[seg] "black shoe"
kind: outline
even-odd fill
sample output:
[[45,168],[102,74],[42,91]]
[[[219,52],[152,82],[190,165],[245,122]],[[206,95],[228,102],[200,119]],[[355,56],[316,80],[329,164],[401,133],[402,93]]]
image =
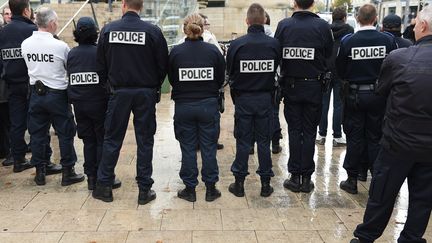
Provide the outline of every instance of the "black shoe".
[[155,199],[156,199],[156,193],[152,190],[141,190],[141,189],[139,190],[138,203],[140,205],[144,205]]
[[178,191],[177,196],[180,198],[190,202],[195,202],[196,200],[196,194],[195,187],[187,187],[186,185],[185,189]]
[[94,176],[88,175],[87,178],[88,190],[94,190],[96,188],[97,178],[98,177]]
[[62,166],[59,164],[55,164],[51,162],[48,162],[46,165],[46,175],[49,175],[58,174],[62,172]]
[[208,202],[214,201],[215,200],[220,197],[221,197],[221,193],[215,186],[215,184],[207,184],[206,187],[206,191],[205,200]]
[[35,183],[40,186],[41,186],[46,184],[46,169],[45,165],[41,165],[36,167],[36,174],[34,178]]
[[254,147],[251,147],[250,152],[249,150],[249,155],[253,155],[254,153]]
[[300,191],[303,192],[307,193],[311,192],[314,188],[314,185],[312,181],[311,182],[311,177],[310,175],[308,176],[302,176],[302,182],[300,187]]
[[224,147],[224,145],[220,143],[217,143],[217,150],[222,150]]
[[96,199],[101,200],[105,202],[112,202],[113,200],[112,187],[110,186],[105,186],[98,183],[96,183],[96,185],[92,193],[92,197]]
[[31,165],[29,161],[24,158],[23,159],[17,160],[14,161],[14,165],[13,170],[14,173],[18,173],[23,171],[34,167],[35,166]]
[[295,174],[291,174],[291,175],[290,179],[286,179],[283,184],[283,186],[287,189],[288,189],[293,192],[300,192],[300,186],[301,188],[300,181],[300,175]]
[[236,179],[235,182],[229,185],[229,192],[230,192],[236,196],[239,197],[244,197],[244,180],[240,180]]
[[351,177],[349,176],[347,180],[341,182],[340,184],[340,188],[345,191],[351,194],[356,194],[358,193],[357,186],[357,178]]
[[352,243],[362,243],[364,242],[356,238],[354,238],[349,242]]
[[360,172],[358,175],[357,179],[360,181],[365,182],[367,181],[367,170],[364,174],[364,172]]
[[282,150],[282,148],[279,143],[275,144],[277,143],[272,143],[272,153],[275,154],[279,154]]
[[14,164],[14,160],[12,155],[10,154],[9,154],[2,163],[3,166],[10,166]]
[[273,187],[270,185],[270,181],[265,181],[263,182],[262,180],[261,185],[261,189],[260,196],[265,197],[269,197],[274,191]]
[[115,178],[113,182],[112,189],[117,189],[121,187],[122,183],[119,179]]
[[83,174],[76,174],[74,168],[75,167],[63,167],[62,170],[62,180],[61,184],[62,186],[66,186],[84,181],[85,178]]

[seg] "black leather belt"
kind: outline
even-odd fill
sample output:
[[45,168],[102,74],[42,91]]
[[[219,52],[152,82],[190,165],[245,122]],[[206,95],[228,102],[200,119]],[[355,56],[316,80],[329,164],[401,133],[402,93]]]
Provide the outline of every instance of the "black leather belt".
[[[54,92],[66,92],[66,90],[64,90],[54,89],[47,86],[45,86],[45,88],[47,91]],[[34,90],[35,89],[35,85],[30,85],[30,88]]]
[[374,91],[375,89],[375,85],[373,84],[350,84],[350,89],[352,89],[360,91]]
[[319,81],[320,79],[319,77],[315,78],[306,78],[290,77],[285,77],[288,79],[293,79],[295,81],[301,81],[299,82],[304,81],[308,81],[312,82],[315,81]]

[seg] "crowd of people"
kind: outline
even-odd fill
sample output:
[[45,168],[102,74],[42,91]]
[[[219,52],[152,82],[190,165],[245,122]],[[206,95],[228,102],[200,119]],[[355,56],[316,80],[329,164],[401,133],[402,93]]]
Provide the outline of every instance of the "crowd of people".
[[[261,197],[270,197],[274,190],[270,182],[273,176],[271,152],[280,153],[280,125],[278,119],[280,103],[283,99],[284,113],[288,126],[289,155],[288,170],[290,176],[282,185],[292,192],[310,193],[315,188],[311,177],[315,170],[315,143],[324,144],[327,133],[327,118],[331,89],[334,95],[333,146],[344,146],[341,125],[345,133],[347,150],[343,166],[349,175],[340,185],[341,190],[357,194],[357,180],[365,180],[370,169],[372,179],[363,223],[356,228],[352,242],[372,242],[381,236],[391,215],[397,195],[403,182],[407,177],[410,196],[407,220],[398,242],[426,242],[423,238],[432,208],[430,197],[432,193],[432,167],[429,156],[432,150],[432,89],[430,65],[432,61],[432,7],[426,7],[417,15],[414,30],[415,44],[401,37],[401,18],[393,14],[384,18],[382,31],[376,29],[377,11],[374,5],[367,4],[358,9],[357,20],[361,27],[356,32],[346,24],[347,12],[342,8],[334,9],[332,26],[312,12],[314,0],[295,0],[293,15],[280,21],[273,36],[266,27],[271,19],[260,4],[252,4],[248,9],[246,18],[247,34],[232,41],[225,59],[217,45],[205,41],[206,19],[195,12],[184,19],[184,40],[170,51],[160,28],[139,19],[144,0],[123,0],[122,5],[123,18],[104,25],[99,34],[93,18],[81,17],[73,33],[78,46],[71,49],[55,36],[58,26],[58,15],[50,8],[42,7],[37,10],[34,24],[28,0],[8,0],[11,18],[0,32],[0,44],[2,72],[0,85],[1,143],[0,157],[10,157],[3,162],[4,166],[13,165],[14,173],[36,167],[35,182],[38,186],[46,185],[46,175],[62,173],[61,185],[65,186],[84,181],[86,176],[75,172],[76,154],[73,141],[77,132],[84,145],[84,172],[87,176],[88,187],[95,199],[110,202],[114,200],[112,190],[122,185],[115,175],[115,169],[132,112],[137,147],[137,163],[138,204],[144,205],[157,198],[152,186],[154,136],[156,131],[156,105],[160,100],[160,88],[167,75],[172,88],[171,97],[175,102],[174,127],[175,138],[179,141],[182,155],[180,176],[186,187],[178,192],[179,198],[192,202],[196,201],[196,187],[198,183],[197,148],[201,150],[202,162],[201,176],[206,188],[205,201],[214,201],[222,195],[215,185],[219,180],[217,153],[220,128],[220,114],[224,109],[223,89],[227,75],[234,109],[234,137],[236,141],[236,154],[231,169],[235,180],[227,189],[236,197],[245,197],[244,181],[248,174],[248,157],[256,141],[259,166],[256,172],[261,178]],[[50,131],[53,126],[59,140],[60,164],[51,162]],[[30,150],[24,138],[27,129],[30,135]],[[30,162],[24,157],[29,150],[33,153]]]

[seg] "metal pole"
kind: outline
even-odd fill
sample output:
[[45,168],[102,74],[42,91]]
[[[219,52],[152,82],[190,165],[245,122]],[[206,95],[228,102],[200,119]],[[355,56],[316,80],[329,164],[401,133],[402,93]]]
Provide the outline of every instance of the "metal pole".
[[408,25],[408,20],[410,12],[410,0],[404,0],[406,1],[405,4],[405,8],[404,23],[404,27],[405,29]]

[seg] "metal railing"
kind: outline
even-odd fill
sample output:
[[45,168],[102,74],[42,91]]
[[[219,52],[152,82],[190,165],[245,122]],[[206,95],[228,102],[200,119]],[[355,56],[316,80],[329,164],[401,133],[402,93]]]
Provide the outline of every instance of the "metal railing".
[[95,22],[97,28],[99,29],[99,25],[98,24],[96,15],[92,1],[93,0],[86,0],[76,12],[66,23],[60,30],[57,34],[57,36],[59,36],[65,31],[68,26],[72,23],[76,26],[75,23],[75,19],[78,15],[84,8],[88,3],[90,4],[93,16],[93,18]]

